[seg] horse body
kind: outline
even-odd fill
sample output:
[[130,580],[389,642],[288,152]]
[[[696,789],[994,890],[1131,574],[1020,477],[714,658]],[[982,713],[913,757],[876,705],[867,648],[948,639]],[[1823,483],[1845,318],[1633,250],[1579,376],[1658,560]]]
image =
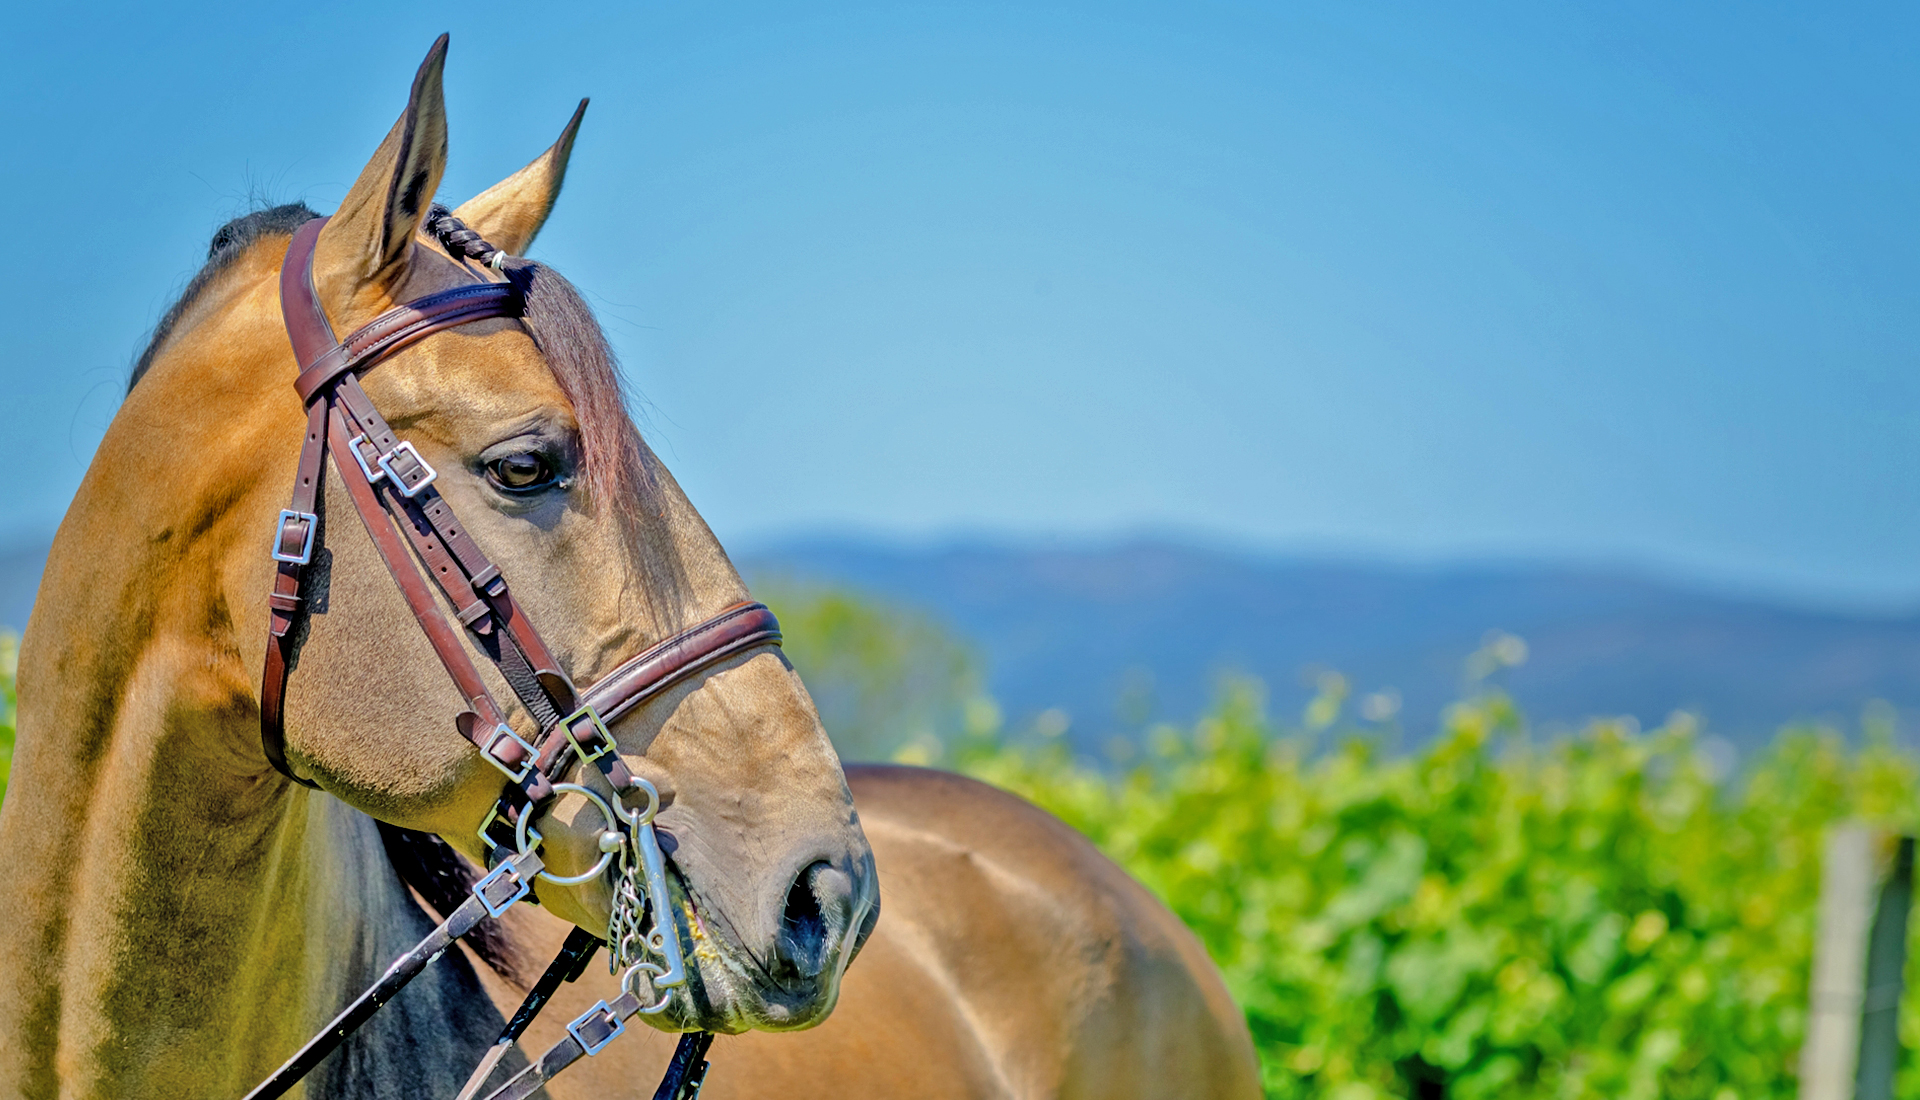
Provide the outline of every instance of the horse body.
[[[233,1097],[262,1078],[435,921],[389,859],[373,819],[434,835],[472,858],[482,854],[473,831],[501,781],[447,722],[460,704],[330,471],[321,552],[287,706],[287,758],[324,790],[296,786],[261,751],[259,666],[271,566],[264,548],[301,441],[277,281],[291,207],[223,229],[208,268],[166,319],[58,534],[21,652],[18,748],[0,822],[0,912],[7,914],[11,950],[0,954],[0,1097]],[[802,685],[775,649],[733,656],[640,706],[613,729],[622,759],[660,788],[674,904],[693,980],[651,1024],[729,1032],[716,1045],[708,1096],[1245,1097],[1258,1094],[1250,1042],[1204,953],[1172,916],[1068,829],[1015,799],[939,773],[855,768],[850,791]],[[576,682],[589,683],[642,647],[745,596],[723,550],[620,413],[617,390],[581,382],[515,320],[488,320],[433,336],[368,374],[366,391],[441,473],[441,491],[506,575]],[[440,44],[422,67],[407,111],[320,235],[313,278],[327,311],[346,328],[413,296],[484,278],[418,233],[446,156]],[[518,985],[463,945],[410,987],[305,1084],[315,1096],[449,1096],[522,995]],[[504,249],[522,253],[552,206],[572,142],[571,124],[553,150],[457,212]],[[551,1086],[561,1099],[645,1095],[672,1036],[632,1025],[629,1035]],[[541,907],[504,918],[529,953],[557,945],[570,926],[604,929],[613,896],[605,880],[540,890]],[[549,865],[566,874],[592,864],[598,829],[580,798],[561,798],[538,820]],[[598,970],[564,992],[522,1044],[539,1050],[614,982]],[[537,494],[489,480],[500,454],[553,468]],[[875,932],[876,889],[889,914]]]

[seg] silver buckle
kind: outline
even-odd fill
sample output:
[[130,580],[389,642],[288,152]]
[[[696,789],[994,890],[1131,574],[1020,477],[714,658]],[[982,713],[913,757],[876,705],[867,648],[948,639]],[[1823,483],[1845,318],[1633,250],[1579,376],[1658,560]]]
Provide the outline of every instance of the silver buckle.
[[[534,746],[517,735],[511,727],[503,723],[496,726],[492,734],[481,747],[483,757],[508,776],[511,781],[518,784],[524,781],[536,766],[538,753]],[[526,751],[523,763],[517,772],[495,755],[492,750],[504,738],[518,744]]]
[[387,475],[383,470],[368,465],[365,455],[361,448],[362,443],[378,452],[364,432],[348,440],[348,450],[365,476],[366,481],[370,484],[376,483]]
[[[607,1001],[602,1000],[567,1026],[567,1031],[581,1047],[585,1055],[595,1055],[626,1030],[624,1021],[614,1014]],[[608,1028],[607,1032],[596,1041],[591,1041],[583,1034],[584,1026],[599,1019]]]
[[[613,751],[614,745],[613,737],[604,722],[591,705],[583,705],[580,709],[562,720],[561,726],[565,733],[568,741],[583,763],[590,763]],[[590,754],[573,734],[573,722],[584,717],[589,720],[600,735],[602,746]]]
[[[317,532],[318,518],[315,513],[292,510],[280,511],[272,548],[272,556],[275,561],[304,566],[310,562]],[[301,548],[297,553],[289,554],[280,549],[287,522],[291,519],[306,521],[305,536]]]
[[[417,495],[437,479],[437,472],[420,455],[410,442],[400,442],[389,452],[379,458],[378,463],[382,470],[390,477],[397,492],[404,497],[411,498]],[[393,458],[403,452],[407,453],[427,475],[416,484],[409,486],[395,470]]]
[[510,846],[502,844],[490,834],[491,827],[497,821],[506,821],[505,817],[500,812],[503,803],[496,801],[485,816],[476,833],[482,843],[483,848],[489,850],[497,848],[510,850]]
[[[531,891],[530,883],[518,875],[511,860],[502,863],[475,883],[472,892],[480,901],[491,917],[498,918],[520,900],[528,896]],[[515,892],[497,904],[489,897],[488,889],[500,879],[511,879]]]

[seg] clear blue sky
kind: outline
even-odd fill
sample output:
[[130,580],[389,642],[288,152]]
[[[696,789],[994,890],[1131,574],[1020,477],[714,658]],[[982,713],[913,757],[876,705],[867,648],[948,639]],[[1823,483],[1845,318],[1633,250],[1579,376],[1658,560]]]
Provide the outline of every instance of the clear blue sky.
[[450,29],[451,201],[504,176],[549,142],[579,95],[594,97],[561,206],[535,250],[594,294],[643,401],[642,425],[724,539],[749,544],[795,532],[1098,538],[1153,528],[1247,545],[1426,560],[1490,555],[1630,563],[1723,584],[1869,602],[1920,601],[1920,17],[1912,5],[1600,4],[836,4],[806,4],[392,5],[14,5],[0,50],[0,178],[11,216],[8,308],[0,312],[0,432],[15,475],[0,482],[0,541],[51,530],[110,416],[142,336],[200,260],[210,231],[256,195],[332,208],[400,108],[412,70],[437,32]]

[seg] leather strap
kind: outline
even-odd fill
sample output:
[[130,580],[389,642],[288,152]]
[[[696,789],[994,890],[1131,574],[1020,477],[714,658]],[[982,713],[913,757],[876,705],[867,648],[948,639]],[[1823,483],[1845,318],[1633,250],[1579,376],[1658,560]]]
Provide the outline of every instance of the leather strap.
[[303,366],[318,358],[337,344],[336,336],[312,283],[312,262],[318,238],[328,218],[313,218],[295,231],[280,271],[281,304],[284,323],[298,363]]
[[306,607],[301,585],[314,547],[319,544],[319,491],[324,472],[326,429],[326,408],[317,404],[310,411],[290,507],[282,512],[275,542],[276,572],[273,591],[269,594],[270,621],[261,699],[262,747],[270,763],[281,773],[308,787],[318,786],[294,774],[286,761],[284,743],[284,701],[294,639],[290,633]]
[[473,1100],[504,1058],[515,1046],[519,1038],[563,983],[577,980],[602,944],[596,936],[576,926],[571,930],[560,951],[529,992],[514,1016],[506,1024],[496,1042],[477,1065],[455,1100]]
[[313,359],[305,361],[294,386],[304,401],[311,403],[333,382],[348,373],[362,370],[406,347],[437,332],[473,321],[495,317],[519,317],[521,310],[518,291],[507,283],[482,283],[449,289],[391,309]]
[[714,617],[669,638],[625,662],[591,686],[584,694],[584,703],[593,707],[605,723],[612,724],[638,705],[690,675],[735,654],[762,645],[780,643],[782,636],[776,617],[763,603],[743,602],[728,607]]
[[[561,1072],[591,1052],[582,1044],[582,1035],[601,1044],[643,1006],[631,992],[623,992],[611,1002],[602,1002],[570,1026],[568,1036],[558,1041],[537,1060],[489,1096],[486,1100],[526,1100]],[[708,1067],[705,1055],[714,1037],[708,1032],[682,1032],[667,1070],[654,1095],[654,1100],[691,1100],[696,1097]]]

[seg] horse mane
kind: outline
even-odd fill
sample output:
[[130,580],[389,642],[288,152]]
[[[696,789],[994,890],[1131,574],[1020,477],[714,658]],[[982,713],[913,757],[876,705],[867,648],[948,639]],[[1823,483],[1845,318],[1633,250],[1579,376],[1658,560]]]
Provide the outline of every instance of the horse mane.
[[210,241],[205,263],[161,317],[130,373],[127,389],[129,394],[144,376],[182,318],[202,293],[257,241],[266,236],[290,236],[297,228],[318,215],[303,203],[291,203],[259,209],[230,221],[217,230]]
[[[399,827],[374,819],[388,859],[401,880],[430,910],[437,922],[446,918],[471,895],[472,888],[484,872],[435,834]],[[482,919],[464,941],[486,965],[508,981],[524,988],[530,984],[524,971],[524,959],[506,925],[497,918]]]
[[[645,449],[628,414],[618,362],[595,315],[577,289],[546,265],[516,258],[502,264],[508,280],[520,290],[524,306],[522,321],[574,409],[582,439],[582,471],[590,498],[603,504],[630,533],[639,522],[641,501],[654,484]],[[304,202],[261,208],[225,223],[211,237],[206,261],[160,318],[129,375],[128,392],[138,385],[198,298],[261,239],[287,236],[318,215]],[[401,881],[441,919],[465,900],[482,871],[436,835],[377,822],[387,858]],[[485,920],[467,940],[488,967],[511,982],[525,986],[520,955],[506,928],[497,920]],[[448,216],[449,228],[460,224]]]

